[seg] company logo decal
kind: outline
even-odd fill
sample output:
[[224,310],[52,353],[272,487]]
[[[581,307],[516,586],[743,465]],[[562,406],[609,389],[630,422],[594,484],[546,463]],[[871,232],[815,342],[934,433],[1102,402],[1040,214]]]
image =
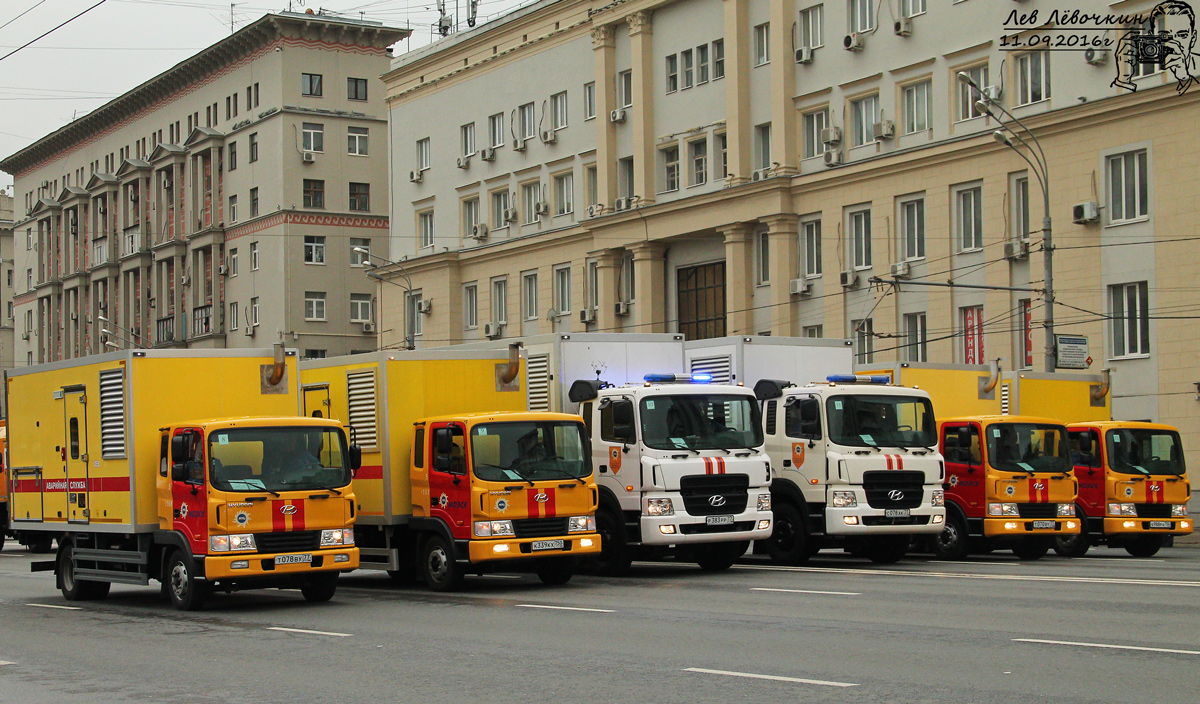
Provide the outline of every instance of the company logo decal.
[[544,503],[548,501],[548,495],[544,493],[539,493],[533,498],[539,503]]
[[1005,490],[1007,495],[1011,496],[1015,494],[1015,487],[1012,485],[1008,485]]
[[238,512],[235,518],[235,522],[239,525],[246,525],[249,521],[249,515],[245,512]]
[[188,504],[184,501],[173,513],[173,517],[178,520],[189,518],[203,518],[206,514],[206,512],[202,510],[196,511],[190,510]]
[[1156,484],[1150,484],[1149,487],[1152,492],[1157,492],[1161,491],[1161,486]]
[[1034,489],[1038,491],[1045,490],[1046,486],[1043,482],[1038,482],[1034,484]]
[[437,505],[443,509],[456,508],[467,508],[468,506],[467,502],[461,501],[451,501],[446,493],[442,493],[437,501]]
[[889,499],[894,501],[898,501],[904,498],[904,492],[900,490],[891,490],[888,494]]
[[1132,486],[1126,486],[1124,492],[1126,497],[1132,497],[1133,495],[1133,490]]
[[949,479],[949,484],[953,487],[958,485],[959,481],[959,477],[956,475],[952,475]]
[[507,499],[501,498],[495,502],[495,511],[502,513],[506,512],[509,507],[509,503]]
[[720,507],[726,505],[726,498],[722,495],[714,495],[709,497],[708,502],[712,507]]
[[293,504],[289,504],[280,507],[281,513],[285,515],[293,515],[297,513],[298,507]]

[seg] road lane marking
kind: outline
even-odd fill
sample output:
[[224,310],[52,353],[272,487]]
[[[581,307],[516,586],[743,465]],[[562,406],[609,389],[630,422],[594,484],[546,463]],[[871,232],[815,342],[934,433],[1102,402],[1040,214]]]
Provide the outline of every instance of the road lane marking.
[[982,580],[1050,582],[1175,587],[1185,587],[1200,588],[1200,582],[1190,581],[1131,579],[1125,578],[1075,577],[1056,576],[980,574],[935,571],[925,572],[898,570],[882,570],[843,568],[734,565],[732,569],[748,570],[848,574],[890,576],[968,579]]
[[1078,642],[1038,639],[1032,639],[1014,638],[1012,642],[1017,642],[1084,647],[1113,649],[1143,651],[1175,654],[1200,655],[1200,651],[1122,645]]
[[0,661],[0,666],[4,666],[13,665],[17,664],[15,662],[7,661]]
[[614,610],[606,609],[561,606],[530,604],[516,604],[515,607],[526,608],[544,609],[555,610],[562,610],[588,612],[605,613],[614,613]]
[[829,591],[794,589],[768,588],[751,588],[751,591],[778,592],[789,593],[828,595],[851,596],[861,595],[861,593],[855,592]]
[[855,683],[850,683],[780,676],[699,668],[684,668],[683,672],[688,672],[736,677],[805,684],[845,688],[859,686]]
[[69,606],[49,604],[28,603],[26,606],[41,608],[57,609],[64,610],[82,610],[82,607]]
[[304,634],[343,637],[350,637],[354,634],[344,633],[319,631],[315,630],[288,628],[284,627],[267,627],[267,630],[271,630],[284,632]]

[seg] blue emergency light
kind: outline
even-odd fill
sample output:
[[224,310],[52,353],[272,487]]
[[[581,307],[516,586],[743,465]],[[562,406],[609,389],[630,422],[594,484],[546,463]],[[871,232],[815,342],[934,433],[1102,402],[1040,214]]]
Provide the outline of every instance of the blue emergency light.
[[710,383],[713,379],[712,375],[708,374],[652,374],[644,375],[644,381],[647,383]]
[[829,375],[826,380],[831,383],[861,383],[884,384],[890,383],[890,378],[882,375],[865,376],[849,375]]

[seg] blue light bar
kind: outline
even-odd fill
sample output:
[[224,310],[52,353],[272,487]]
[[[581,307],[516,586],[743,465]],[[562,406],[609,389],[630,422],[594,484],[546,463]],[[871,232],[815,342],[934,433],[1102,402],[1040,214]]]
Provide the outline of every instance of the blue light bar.
[[708,374],[675,374],[671,373],[659,374],[652,373],[644,375],[644,381],[648,383],[711,383],[713,379],[712,375]]
[[889,377],[884,375],[863,376],[849,375],[829,375],[826,380],[831,383],[860,383],[887,384],[891,381]]
[[691,374],[691,381],[695,383],[710,383],[713,379],[712,375],[708,374]]
[[651,383],[671,383],[677,381],[677,374],[652,374],[654,373],[644,375],[644,381]]

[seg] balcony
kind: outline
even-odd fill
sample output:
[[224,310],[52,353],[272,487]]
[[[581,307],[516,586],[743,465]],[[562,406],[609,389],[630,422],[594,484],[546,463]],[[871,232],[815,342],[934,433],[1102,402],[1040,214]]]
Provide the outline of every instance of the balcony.
[[156,322],[156,330],[155,345],[167,345],[175,342],[177,338],[177,320],[175,316],[168,316],[170,317],[158,318]]
[[200,337],[210,335],[214,333],[213,314],[213,305],[205,305],[207,306],[196,307],[192,309],[192,327],[191,338]]

